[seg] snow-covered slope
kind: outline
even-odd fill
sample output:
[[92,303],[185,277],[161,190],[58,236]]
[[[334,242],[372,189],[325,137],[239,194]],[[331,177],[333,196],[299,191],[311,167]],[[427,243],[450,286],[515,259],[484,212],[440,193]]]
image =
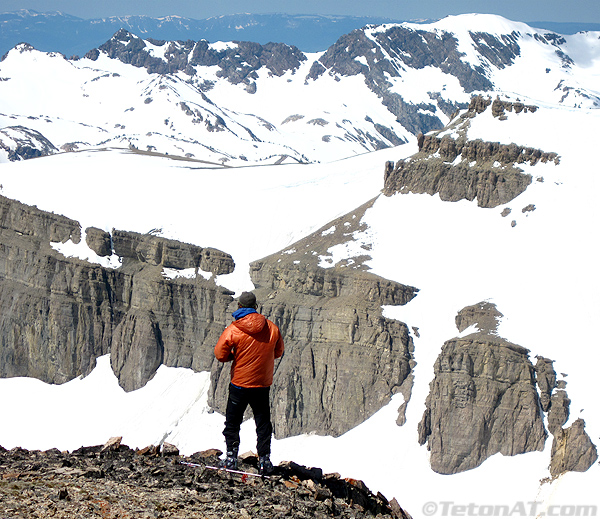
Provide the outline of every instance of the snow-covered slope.
[[[502,121],[487,110],[473,119],[467,138],[520,144],[558,153],[560,162],[521,166],[534,180],[527,190],[509,203],[492,209],[482,209],[474,202],[443,202],[436,196],[409,194],[379,197],[363,218],[369,230],[359,239],[371,246],[369,266],[375,274],[420,288],[418,296],[404,307],[386,308],[386,314],[420,330],[415,338],[415,384],[404,427],[396,426],[400,396],[366,422],[337,439],[307,435],[273,442],[273,461],[289,459],[364,480],[371,489],[395,498],[413,517],[454,515],[491,516],[585,515],[583,506],[600,507],[596,489],[600,474],[598,462],[586,473],[566,473],[552,482],[540,482],[549,475],[551,436],[544,451],[509,457],[495,455],[477,469],[446,477],[430,471],[427,450],[417,444],[417,427],[433,375],[433,365],[444,341],[458,335],[454,321],[457,310],[488,299],[504,314],[499,334],[538,355],[554,359],[556,372],[564,373],[571,404],[569,424],[582,417],[591,440],[598,445],[600,426],[594,374],[600,361],[595,322],[600,311],[597,246],[594,239],[600,222],[596,206],[599,179],[594,157],[600,114],[591,93],[600,91],[594,60],[587,34],[567,40],[574,56],[580,48],[579,71],[571,67],[560,71],[585,87],[586,96],[571,103],[532,82],[525,93],[512,88],[509,98],[540,107],[533,113],[508,112]],[[126,151],[100,150],[63,154],[1,165],[0,174],[1,194],[79,220],[83,226],[116,227],[142,232],[161,227],[165,236],[224,250],[235,257],[236,273],[219,277],[219,283],[239,293],[252,287],[244,264],[277,251],[377,195],[383,186],[384,161],[407,158],[417,150],[414,138],[406,145],[321,164],[298,164],[224,169]],[[185,453],[224,445],[220,433],[223,417],[206,412],[207,375],[163,366],[145,388],[126,395],[118,386],[105,357],[89,377],[50,387],[34,380],[0,379],[4,425],[0,430],[0,446],[72,449],[123,434],[125,443],[136,448],[166,440],[175,443]],[[239,226],[239,208],[250,203],[267,239],[260,241],[235,231]],[[89,198],[90,185],[111,184],[110,207],[104,199]],[[254,449],[252,422],[244,424],[242,450]],[[55,57],[37,54],[42,61],[56,59],[67,70],[97,74]],[[68,117],[41,124],[69,129],[80,123],[70,122]],[[146,71],[119,65],[126,74],[150,81]],[[39,101],[40,114],[52,108]],[[223,83],[223,92],[239,88]],[[318,81],[333,81],[333,77],[325,74]],[[505,67],[494,76],[499,82]],[[89,427],[81,427],[82,415]]]
[[464,107],[473,93],[482,92],[571,107],[594,108],[599,106],[600,33],[581,33],[565,37],[492,15],[451,16],[433,24],[391,24],[367,27],[344,36],[325,52],[306,54],[282,44],[265,45],[221,42],[168,42],[145,40],[121,30],[105,44],[79,60],[68,60],[58,53],[42,53],[23,43],[10,51],[0,65],[0,128],[19,125],[36,130],[64,151],[118,147],[175,155],[206,162],[228,165],[329,161],[410,141],[415,134],[444,126],[457,107]]
[[[100,54],[97,60],[83,59],[71,62],[58,53],[43,53],[21,44],[0,63],[0,112],[0,127],[20,125],[35,129],[64,151],[113,147],[122,148],[134,147],[143,152],[155,152],[190,158],[215,164],[244,165],[248,163],[280,163],[284,161],[301,162],[337,159],[375,149],[378,144],[370,142],[366,136],[370,133],[385,141],[385,146],[392,144],[374,131],[374,123],[366,120],[367,115],[384,126],[394,125],[394,118],[359,78],[346,78],[341,97],[338,82],[331,78],[315,84],[303,85],[312,61],[306,60],[297,71],[290,71],[280,77],[269,77],[269,70],[260,70],[261,85],[256,94],[249,94],[244,85],[233,85],[220,77],[218,66],[203,67],[193,79],[183,73],[171,75],[154,74]],[[148,43],[149,53],[155,57],[166,49]],[[396,123],[398,131],[408,136],[408,132]],[[223,45],[213,44],[219,50]]]
[[[599,350],[595,342],[595,317],[599,312],[596,247],[591,237],[599,222],[594,203],[598,180],[586,150],[592,149],[600,113],[544,105],[534,114],[511,114],[502,122],[485,112],[473,120],[469,136],[517,142],[558,152],[561,164],[539,164],[525,169],[539,180],[510,204],[511,217],[501,217],[502,207],[484,210],[469,202],[449,203],[427,195],[381,196],[365,216],[372,253],[371,269],[377,274],[421,288],[418,296],[405,307],[388,308],[388,315],[418,327],[421,338],[415,338],[417,366],[415,387],[403,428],[396,425],[398,398],[367,422],[337,439],[307,435],[274,442],[273,455],[277,461],[289,458],[362,479],[372,488],[397,499],[416,517],[427,502],[436,502],[440,516],[446,503],[513,506],[538,500],[542,506],[598,505],[590,487],[598,478],[598,464],[584,474],[570,473],[540,487],[540,480],[548,476],[550,439],[544,452],[508,458],[496,455],[474,471],[445,477],[429,470],[426,448],[417,445],[416,425],[421,416],[434,361],[444,341],[457,335],[453,319],[460,308],[484,300],[493,301],[504,315],[500,335],[530,349],[532,354],[554,358],[557,371],[568,374],[568,390],[572,403],[570,422],[581,416],[592,439],[600,436],[600,426],[593,388]],[[142,231],[162,222],[165,234],[197,243],[211,243],[233,254],[237,264],[277,251],[337,215],[343,213],[379,192],[384,161],[406,157],[416,150],[410,145],[327,164],[244,168],[236,171],[195,170],[180,162],[109,151],[58,156],[4,165],[0,173],[4,195],[107,228],[115,224]],[[107,435],[124,435],[124,441],[138,447],[164,440],[176,443],[185,453],[221,445],[219,416],[206,413],[206,375],[162,367],[155,379],[144,388],[128,395],[119,389],[105,359],[88,378],[51,388],[34,380],[0,380],[5,420],[12,425],[1,432],[0,443],[5,446],[76,448],[82,444],[103,442]],[[148,180],[144,191],[127,205],[117,199],[108,213],[102,203],[83,197],[88,185],[109,169],[125,183],[144,170]],[[232,231],[238,216],[234,208],[244,200],[259,200],[268,192],[276,207],[255,206],[255,219],[261,222],[271,239],[259,245]],[[250,287],[244,272],[239,278],[223,276],[219,282],[237,291]],[[252,423],[245,425],[243,449],[253,449]],[[556,134],[554,126],[588,128],[580,134]],[[233,204],[224,207],[220,196],[225,186]],[[179,193],[165,202],[164,189]],[[533,203],[537,210],[524,213],[520,209]],[[305,211],[306,199],[315,202],[312,211]],[[156,214],[152,208],[162,204],[165,213]],[[89,426],[81,427],[82,408]],[[218,226],[210,214],[220,214]],[[81,169],[90,173],[81,179]]]

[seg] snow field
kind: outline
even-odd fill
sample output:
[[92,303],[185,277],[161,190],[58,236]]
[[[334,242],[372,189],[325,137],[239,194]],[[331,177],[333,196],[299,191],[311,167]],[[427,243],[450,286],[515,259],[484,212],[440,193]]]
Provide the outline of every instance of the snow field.
[[[541,109],[534,114],[511,114],[506,122],[482,115],[472,124],[470,138],[492,134],[492,124],[507,129],[512,141],[527,141],[534,123],[520,124],[537,118],[553,143],[562,144],[560,165],[542,164],[525,168],[536,179],[526,192],[507,204],[513,211],[503,219],[502,208],[482,209],[469,202],[448,203],[427,195],[380,196],[364,218],[370,229],[357,240],[372,244],[372,272],[420,288],[418,296],[405,307],[386,307],[386,315],[418,327],[421,338],[415,338],[415,384],[404,427],[395,426],[401,395],[366,422],[338,438],[303,435],[273,442],[273,460],[289,459],[364,480],[371,489],[396,498],[415,517],[428,501],[491,505],[540,500],[540,506],[595,503],[590,485],[597,480],[597,465],[585,474],[566,474],[552,485],[538,485],[548,474],[550,436],[544,452],[511,457],[493,456],[476,470],[452,476],[435,475],[429,468],[426,448],[418,446],[416,427],[422,415],[435,360],[444,341],[459,335],[453,323],[457,310],[485,299],[494,302],[504,315],[499,334],[531,350],[531,358],[538,354],[555,360],[556,371],[567,373],[567,390],[572,401],[570,422],[579,417],[586,419],[586,430],[594,442],[600,434],[593,398],[593,366],[597,365],[594,324],[600,305],[594,269],[598,259],[588,233],[598,224],[594,211],[595,175],[580,151],[593,143],[571,137],[552,140],[552,127],[544,125],[549,118],[567,126],[581,117],[577,111]],[[220,283],[238,292],[253,287],[240,265],[282,249],[341,214],[345,214],[380,192],[384,162],[405,157],[416,151],[414,144],[327,164],[244,168],[232,170],[193,170],[174,161],[112,151],[63,155],[4,165],[0,174],[4,194],[48,210],[59,208],[66,215],[108,230],[115,227],[144,232],[161,225],[165,236],[205,246],[215,246],[232,254],[240,272],[218,278]],[[15,401],[6,418],[14,425],[0,436],[0,445],[45,448],[61,440],[61,448],[73,449],[84,444],[104,443],[109,436],[122,435],[129,446],[141,447],[162,441],[174,442],[185,454],[211,447],[223,448],[221,416],[208,413],[205,402],[206,375],[163,367],[148,386],[127,395],[119,389],[106,359],[99,359],[97,368],[88,378],[52,388],[33,380],[0,380],[0,391]],[[47,415],[52,406],[38,395],[47,393],[62,409],[80,409],[80,396],[95,402],[83,386],[94,383],[94,376],[109,388],[101,396],[107,403],[92,403],[103,426],[78,427],[79,416]],[[109,170],[121,187],[111,190],[111,210],[83,196],[94,180]],[[251,221],[263,226],[268,239],[260,243],[249,241],[242,232],[247,220],[239,211],[249,199],[253,200]],[[242,428],[242,451],[254,450],[255,434],[251,420]],[[40,423],[51,423],[55,433],[39,437]],[[522,214],[521,208],[533,203],[537,210]],[[115,410],[109,417],[102,414],[102,404]],[[594,125],[595,115],[590,113],[586,124]],[[317,202],[306,212],[306,200]],[[144,171],[144,182],[134,173]]]
[[[600,423],[595,395],[595,367],[600,363],[596,324],[600,308],[596,247],[598,175],[594,155],[600,114],[581,98],[558,107],[557,82],[564,78],[568,86],[582,84],[588,92],[599,92],[596,53],[581,34],[568,38],[569,52],[580,61],[572,71],[562,70],[553,48],[520,42],[523,51],[513,67],[495,72],[494,81],[512,100],[540,106],[536,113],[507,113],[507,121],[494,120],[489,109],[472,121],[468,137],[534,147],[560,154],[560,163],[522,166],[534,179],[528,190],[504,206],[482,210],[473,202],[448,203],[427,195],[380,196],[364,218],[370,229],[356,240],[372,245],[370,266],[375,274],[421,289],[416,298],[404,307],[385,307],[385,315],[419,328],[420,338],[415,337],[415,387],[406,411],[407,423],[399,428],[395,423],[402,398],[399,394],[368,421],[336,439],[309,434],[273,441],[273,461],[289,459],[364,480],[371,490],[395,498],[417,519],[428,502],[489,505],[540,502],[541,512],[554,505],[600,505],[596,489],[600,474],[598,462],[586,474],[567,473],[552,483],[539,484],[549,473],[551,435],[544,451],[511,457],[493,456],[475,470],[451,476],[440,476],[429,469],[427,449],[417,444],[417,429],[433,375],[433,364],[444,342],[458,335],[453,319],[460,309],[487,299],[504,314],[498,334],[530,350],[531,361],[538,355],[553,359],[560,379],[564,372],[572,408],[568,424],[581,417],[593,442],[600,447]],[[363,148],[313,148],[321,164],[216,169],[196,164],[120,151],[85,151],[2,165],[0,173],[1,194],[78,220],[83,225],[145,232],[160,227],[163,236],[232,253],[237,266],[235,273],[217,278],[218,283],[237,292],[253,288],[247,272],[247,263],[278,251],[381,193],[384,161],[406,158],[417,150],[414,138],[405,146],[334,161],[345,152],[357,153]],[[69,449],[105,442],[110,436],[120,435],[133,448],[168,440],[187,454],[210,447],[223,447],[223,417],[207,411],[208,374],[162,366],[152,381],[140,390],[127,394],[120,389],[105,356],[89,376],[57,387],[26,379],[0,379],[5,428],[0,429],[0,446]],[[30,114],[50,116],[54,122],[28,121],[45,135],[55,126],[55,138],[69,140],[75,133],[78,109],[89,115],[90,123],[155,124],[142,110],[137,82],[152,83],[147,73],[102,57],[96,62],[69,64],[60,58],[30,52],[22,85],[34,80],[33,70],[60,70],[62,79],[46,86],[58,105],[54,114],[36,97]],[[229,111],[250,114],[255,110],[246,101],[265,106],[282,139],[305,137],[306,147],[327,127],[306,128],[307,121],[328,111],[335,121],[346,110],[383,110],[362,92],[359,78],[344,78],[344,96],[336,96],[335,79],[325,75],[322,98],[310,81],[305,86],[302,71],[260,83],[255,98],[242,93],[244,87],[220,84],[207,94],[218,103],[230,98]],[[501,34],[532,32],[530,28],[496,17],[469,15],[433,23],[438,30],[479,30]],[[12,79],[2,84],[0,125],[13,124],[14,107],[32,93]],[[121,74],[114,92],[121,97],[114,114],[91,99],[103,85],[100,70]],[[447,78],[423,70],[404,79],[444,85]],[[241,450],[254,450],[255,437],[251,420],[243,425]],[[153,102],[168,108],[167,97],[180,94],[153,84]],[[54,245],[64,253],[92,257],[83,243]],[[84,73],[90,99],[60,81],[79,80]],[[295,108],[280,91],[285,83],[297,95]],[[330,251],[337,260],[354,253],[351,246]],[[249,225],[261,227],[263,239],[258,241],[244,229]],[[11,75],[12,55],[0,65],[0,76]],[[283,126],[280,122],[297,111],[305,118]],[[541,69],[527,75],[542,59],[552,64],[548,73]],[[104,181],[106,197],[92,196]],[[107,139],[117,139],[119,128],[107,132]],[[171,121],[183,119],[183,112],[168,115]],[[126,116],[124,110],[135,102],[136,110]],[[500,216],[504,208],[512,209],[507,217]],[[532,203],[535,211],[521,211]]]

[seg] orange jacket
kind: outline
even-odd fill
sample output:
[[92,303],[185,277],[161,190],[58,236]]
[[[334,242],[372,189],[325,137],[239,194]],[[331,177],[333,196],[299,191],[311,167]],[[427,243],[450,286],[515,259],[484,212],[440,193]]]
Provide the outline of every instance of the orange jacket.
[[284,351],[284,345],[279,328],[260,313],[251,313],[231,323],[224,331],[215,346],[215,356],[221,362],[233,361],[231,369],[231,384],[241,387],[269,387],[273,381],[274,359],[282,356]]

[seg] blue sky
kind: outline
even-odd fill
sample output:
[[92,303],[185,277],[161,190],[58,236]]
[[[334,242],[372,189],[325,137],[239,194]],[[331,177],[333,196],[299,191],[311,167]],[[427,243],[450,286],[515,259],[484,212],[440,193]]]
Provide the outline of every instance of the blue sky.
[[498,14],[510,19],[520,21],[589,22],[600,23],[600,0],[594,0],[367,0],[304,0],[302,2],[287,0],[75,0],[1,0],[0,12],[16,10],[26,8],[42,12],[49,11],[58,11],[83,18],[95,18],[115,15],[142,14],[153,16],[178,15],[198,19],[221,15],[240,13],[254,13],[327,14],[366,16],[381,16],[400,19],[440,18],[447,15],[476,12]]

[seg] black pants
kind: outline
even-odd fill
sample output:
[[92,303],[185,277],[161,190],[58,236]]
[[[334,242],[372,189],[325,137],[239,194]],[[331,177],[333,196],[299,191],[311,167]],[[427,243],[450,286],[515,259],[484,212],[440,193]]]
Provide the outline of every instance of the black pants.
[[270,455],[270,450],[272,431],[272,425],[270,416],[269,387],[259,388],[244,388],[229,384],[229,393],[226,411],[226,416],[224,434],[228,452],[239,445],[240,439],[240,428],[246,408],[249,404],[253,413],[256,426],[257,440],[257,452],[259,456]]

